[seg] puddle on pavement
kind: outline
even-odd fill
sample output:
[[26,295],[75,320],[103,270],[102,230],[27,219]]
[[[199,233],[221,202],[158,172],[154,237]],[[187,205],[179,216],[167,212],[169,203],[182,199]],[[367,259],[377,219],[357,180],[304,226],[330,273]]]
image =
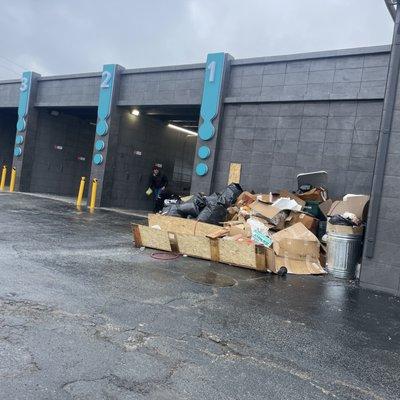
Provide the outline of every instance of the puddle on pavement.
[[207,285],[219,287],[227,287],[234,286],[237,282],[236,280],[228,276],[210,271],[208,272],[197,271],[195,272],[191,272],[185,275],[185,278],[193,282],[202,284]]

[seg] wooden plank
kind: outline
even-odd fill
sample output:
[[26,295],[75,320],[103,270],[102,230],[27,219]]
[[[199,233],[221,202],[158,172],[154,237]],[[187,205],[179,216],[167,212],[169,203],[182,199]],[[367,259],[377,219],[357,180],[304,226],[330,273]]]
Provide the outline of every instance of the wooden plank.
[[229,174],[228,181],[228,185],[231,183],[240,183],[241,173],[241,164],[237,163],[230,163]]
[[158,226],[164,231],[168,231],[183,234],[189,234],[197,236],[205,236],[217,230],[219,226],[200,222],[194,220],[181,218],[177,217],[165,216],[158,214],[148,214],[148,224],[150,227],[154,226]]
[[135,224],[132,224],[132,227],[133,239],[135,247],[141,247],[142,245],[141,237],[140,234],[140,230],[139,225]]

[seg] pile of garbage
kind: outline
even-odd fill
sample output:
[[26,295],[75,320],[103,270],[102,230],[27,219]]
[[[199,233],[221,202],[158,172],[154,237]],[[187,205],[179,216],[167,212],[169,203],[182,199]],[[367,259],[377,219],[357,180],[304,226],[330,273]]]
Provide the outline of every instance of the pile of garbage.
[[272,270],[279,273],[318,274],[326,273],[326,244],[329,234],[346,235],[362,235],[365,225],[369,196],[347,194],[342,200],[333,201],[329,199],[327,189],[321,185],[315,187],[311,184],[301,184],[296,192],[285,190],[265,194],[246,191],[237,183],[232,183],[221,193],[214,193],[208,196],[197,194],[186,199],[167,204],[160,214],[184,218],[188,218],[220,226],[210,237],[256,244],[271,250],[273,261],[268,264],[276,266]]

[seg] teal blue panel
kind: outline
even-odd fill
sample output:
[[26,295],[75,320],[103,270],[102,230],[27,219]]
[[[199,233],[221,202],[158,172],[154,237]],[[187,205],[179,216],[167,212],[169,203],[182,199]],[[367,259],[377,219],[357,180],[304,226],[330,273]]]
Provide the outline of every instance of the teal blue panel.
[[96,133],[101,136],[107,135],[108,129],[108,125],[107,121],[110,115],[114,86],[116,68],[117,68],[116,64],[108,64],[103,66],[103,71],[101,79],[100,92],[99,96],[98,109],[98,120],[96,128]]
[[94,164],[99,165],[103,163],[103,156],[100,154],[95,154],[93,158],[93,160]]
[[102,140],[97,140],[95,144],[95,147],[97,151],[102,151],[105,147],[105,142]]
[[16,138],[16,144],[19,145],[23,144],[24,140],[24,137],[21,135],[17,135]]
[[198,154],[199,158],[203,159],[207,159],[210,156],[211,152],[210,148],[207,146],[201,146],[198,150]]
[[225,57],[224,53],[215,53],[211,54],[208,54],[207,58],[203,94],[200,112],[203,121],[199,128],[199,137],[203,140],[211,140],[215,133],[215,129],[212,123],[218,114],[221,91]]
[[208,166],[204,163],[198,163],[196,167],[196,174],[199,176],[203,176],[207,174],[208,170]]
[[22,148],[17,146],[16,148],[15,146],[14,152],[14,156],[18,157],[22,155]]
[[20,93],[19,99],[18,112],[17,131],[22,132],[26,130],[26,117],[28,112],[30,93],[31,91],[32,73],[31,71],[23,72],[21,80]]

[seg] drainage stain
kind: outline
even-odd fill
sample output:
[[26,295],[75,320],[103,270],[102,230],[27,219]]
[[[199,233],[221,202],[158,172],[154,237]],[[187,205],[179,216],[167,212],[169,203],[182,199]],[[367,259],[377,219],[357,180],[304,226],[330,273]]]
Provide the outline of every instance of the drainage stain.
[[237,283],[236,280],[228,276],[209,271],[210,272],[206,272],[196,271],[197,272],[192,272],[185,275],[185,278],[196,283],[220,287],[228,287],[233,286]]

